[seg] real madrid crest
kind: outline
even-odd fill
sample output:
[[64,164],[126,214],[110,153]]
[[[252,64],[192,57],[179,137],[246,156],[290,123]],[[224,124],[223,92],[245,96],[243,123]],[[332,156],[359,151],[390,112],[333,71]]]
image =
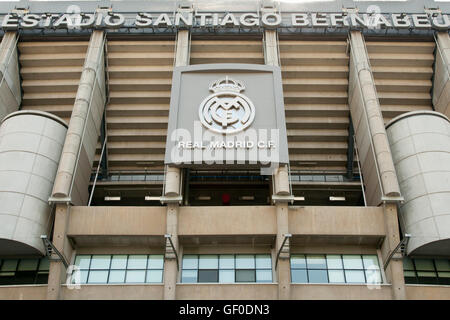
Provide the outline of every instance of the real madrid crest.
[[240,93],[246,89],[242,82],[232,79],[227,76],[212,83],[208,89],[214,93],[210,95],[200,104],[199,111],[199,117],[203,125],[207,128],[215,132],[223,134],[232,134],[243,130],[250,126],[254,119],[255,115],[255,107],[248,97]]

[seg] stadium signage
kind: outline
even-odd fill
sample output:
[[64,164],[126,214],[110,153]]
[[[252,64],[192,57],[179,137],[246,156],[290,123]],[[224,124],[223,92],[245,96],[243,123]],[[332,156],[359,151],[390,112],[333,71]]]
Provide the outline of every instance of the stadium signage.
[[270,12],[266,13],[235,13],[231,12],[225,13],[188,12],[166,13],[152,13],[142,12],[134,14],[125,14],[110,11],[106,12],[86,13],[48,13],[40,14],[24,12],[12,13],[5,15],[2,20],[2,26],[3,30],[34,29],[88,29],[92,28],[103,29],[132,28],[222,28],[232,27],[253,28],[263,27],[268,28],[279,28],[283,27],[302,28],[345,28],[368,29],[428,29],[447,30],[450,26],[450,20],[447,14],[435,13],[414,14],[398,13],[387,14],[377,13],[290,13],[282,14]]
[[190,167],[198,165],[209,164],[217,166],[240,165],[272,168],[289,162],[280,68],[275,66],[240,64],[203,64],[179,67],[175,67],[173,75],[165,158],[166,164]]

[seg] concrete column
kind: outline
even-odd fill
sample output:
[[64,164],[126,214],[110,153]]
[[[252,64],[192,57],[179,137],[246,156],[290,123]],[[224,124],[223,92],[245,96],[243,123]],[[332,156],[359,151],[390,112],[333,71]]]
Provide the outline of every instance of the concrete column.
[[[178,272],[177,257],[173,249],[168,240],[166,240],[166,251],[165,255],[164,276],[164,300],[174,300],[176,297],[176,287]],[[178,239],[178,215],[179,207],[178,203],[169,203],[167,207],[167,234],[171,235],[172,242],[178,253],[179,252]]]
[[[171,235],[171,238],[176,251],[179,252],[178,237],[178,222],[179,200],[182,194],[180,194],[181,174],[181,169],[174,167],[167,167],[165,179],[165,187],[164,200],[168,203],[166,216],[167,220],[166,233]],[[166,248],[164,272],[164,300],[174,300],[176,297],[176,287],[178,272],[177,262],[175,253],[167,239],[166,242]],[[190,35],[188,30],[179,30],[177,36],[175,59],[175,66],[185,66],[189,64],[189,39]]]
[[[396,204],[390,203],[383,204],[386,235],[382,245],[381,250],[383,261],[383,265],[390,254],[396,247],[400,241],[397,208]],[[400,253],[396,253],[391,260],[385,271],[388,282],[392,284],[392,298],[396,300],[401,300],[406,299],[405,285],[404,278],[402,256]]]
[[264,34],[265,46],[264,50],[265,56],[265,64],[268,65],[279,66],[278,46],[277,39],[277,34],[276,30],[265,30]]
[[[66,204],[56,204],[54,229],[53,234],[53,244],[56,248],[66,259],[66,261],[70,261],[73,250],[67,236],[67,232],[70,210],[70,205]],[[66,269],[62,261],[51,261],[48,280],[47,293],[47,300],[55,300],[62,299],[61,290],[61,283],[65,283],[67,278]],[[53,257],[58,257],[55,253]]]
[[3,36],[0,46],[0,77],[1,81],[0,88],[0,121],[6,116],[11,113],[18,110],[21,103],[21,89],[17,48],[17,33],[8,31]]
[[366,187],[366,194],[369,205],[379,205],[382,201],[383,197],[400,197],[400,190],[388,140],[373,78],[363,36],[360,31],[351,31],[349,40],[351,53],[350,60],[349,101],[349,105],[355,130],[356,139],[358,146],[361,165]]
[[[290,263],[289,240],[287,240],[282,248],[281,248],[285,235],[289,233],[288,222],[288,202],[284,197],[290,197],[290,190],[288,169],[286,165],[283,165],[276,169],[272,177],[274,180],[274,188],[273,193],[277,215],[277,230],[275,259],[280,249],[282,250],[278,258],[276,274],[278,283],[278,298],[283,300],[290,299]],[[268,65],[279,66],[278,46],[276,30],[264,30],[264,42],[265,64]]]
[[282,300],[286,300],[290,299],[290,286],[291,282],[290,277],[290,258],[289,239],[283,244],[285,236],[288,232],[289,227],[288,224],[288,206],[287,202],[276,202],[277,224],[276,252],[277,255],[280,248],[282,249],[278,258],[277,272],[278,282],[278,299]]
[[85,205],[88,197],[88,186],[97,143],[100,132],[102,118],[106,101],[105,90],[104,67],[104,32],[96,30],[92,33],[72,113],[67,134],[52,193],[53,201],[60,199],[68,200],[77,205]]
[[433,81],[433,96],[432,101],[435,110],[442,113],[450,118],[450,38],[448,32],[438,32],[436,39],[436,52],[435,69]]

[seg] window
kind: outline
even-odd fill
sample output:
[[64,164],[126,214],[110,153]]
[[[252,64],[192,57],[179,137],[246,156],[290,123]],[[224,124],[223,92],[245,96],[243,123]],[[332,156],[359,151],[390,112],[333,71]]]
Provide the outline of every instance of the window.
[[46,284],[48,281],[49,265],[49,261],[47,257],[43,258],[25,259],[0,259],[0,285],[36,284]]
[[188,255],[183,255],[182,268],[182,283],[225,283],[272,282],[272,267],[271,256],[268,254],[245,254],[205,255]]
[[450,260],[446,259],[412,259],[406,256],[403,260],[404,275],[406,284],[425,284],[446,285],[450,285]]
[[296,283],[374,283],[378,284],[382,282],[378,259],[376,255],[367,255],[311,254],[305,255],[301,253],[296,255],[291,255],[291,282]]
[[75,259],[75,264],[80,270],[73,270],[71,283],[92,284],[121,283],[162,283],[163,279],[164,261],[163,255],[105,255],[77,255]]

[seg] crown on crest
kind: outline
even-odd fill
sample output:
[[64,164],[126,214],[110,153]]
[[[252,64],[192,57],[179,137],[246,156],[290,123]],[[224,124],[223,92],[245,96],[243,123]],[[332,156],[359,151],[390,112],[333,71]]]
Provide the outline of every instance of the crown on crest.
[[218,80],[214,82],[210,85],[209,90],[215,92],[215,93],[223,91],[231,91],[239,93],[240,92],[246,89],[242,82],[232,79],[227,76],[226,77]]

